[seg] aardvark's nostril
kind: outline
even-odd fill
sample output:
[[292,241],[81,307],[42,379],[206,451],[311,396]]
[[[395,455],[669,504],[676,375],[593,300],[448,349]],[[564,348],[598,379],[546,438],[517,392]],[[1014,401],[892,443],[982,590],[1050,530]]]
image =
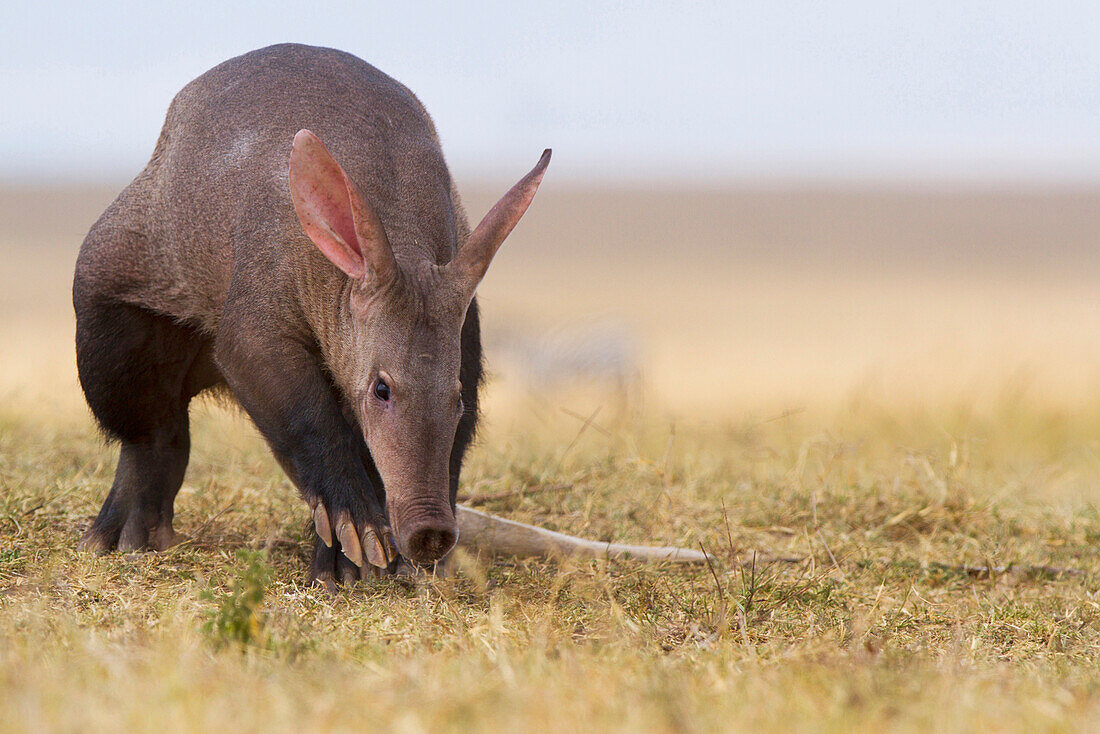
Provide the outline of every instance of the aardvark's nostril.
[[412,530],[406,542],[406,554],[410,560],[420,563],[429,563],[440,560],[454,545],[458,536],[457,525],[454,521],[433,521],[419,525]]

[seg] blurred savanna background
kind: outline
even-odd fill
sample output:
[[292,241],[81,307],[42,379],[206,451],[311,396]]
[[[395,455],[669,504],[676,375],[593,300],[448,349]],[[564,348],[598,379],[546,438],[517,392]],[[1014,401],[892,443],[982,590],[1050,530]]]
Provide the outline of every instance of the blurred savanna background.
[[[63,2],[0,9],[0,699],[0,730],[24,731],[128,728],[191,732],[231,724],[250,730],[461,730],[1090,731],[1100,726],[1100,288],[1100,13],[1088,3],[767,4],[560,4],[536,11],[507,5],[397,9],[350,3],[87,7]],[[334,597],[303,583],[310,546],[303,507],[243,415],[211,402],[193,407],[193,461],[177,502],[176,527],[191,540],[167,553],[89,558],[73,548],[109,488],[117,451],[98,438],[76,382],[70,288],[75,256],[86,229],[148,158],[172,94],[211,65],[255,47],[291,39],[355,52],[412,88],[433,115],[470,218],[475,220],[550,146],[555,159],[532,208],[501,250],[479,292],[489,373],[482,432],[465,470],[463,496],[494,513],[593,538],[705,547],[714,564],[704,568],[461,557],[459,577],[347,589]]]

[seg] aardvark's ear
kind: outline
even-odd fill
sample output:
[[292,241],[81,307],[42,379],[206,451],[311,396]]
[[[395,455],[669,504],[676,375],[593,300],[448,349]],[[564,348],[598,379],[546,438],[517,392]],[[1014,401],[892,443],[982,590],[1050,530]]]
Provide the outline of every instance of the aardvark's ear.
[[472,233],[447,268],[451,271],[468,298],[472,298],[496,251],[524,214],[534,197],[551,158],[551,149],[546,149],[535,167],[503,196],[485,216]]
[[303,230],[330,261],[351,277],[364,279],[370,271],[375,276],[390,275],[396,268],[393,254],[380,221],[355,185],[317,137],[311,131],[304,129],[295,134],[289,165],[289,183],[292,201]]

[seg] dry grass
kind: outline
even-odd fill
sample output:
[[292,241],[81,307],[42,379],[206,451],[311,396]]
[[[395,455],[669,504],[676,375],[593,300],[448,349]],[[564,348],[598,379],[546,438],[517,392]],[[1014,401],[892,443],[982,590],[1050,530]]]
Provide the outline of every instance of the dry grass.
[[[1013,407],[994,419],[865,413],[670,430],[648,423],[587,432],[563,455],[577,429],[570,417],[491,428],[470,462],[467,486],[486,492],[567,480],[575,490],[501,501],[492,510],[564,530],[604,538],[702,544],[715,558],[715,570],[616,564],[467,559],[459,579],[357,588],[333,597],[303,585],[307,515],[256,437],[240,418],[206,411],[197,422],[192,468],[178,503],[178,526],[194,542],[160,555],[83,556],[72,548],[110,481],[114,456],[83,421],[44,423],[5,408],[0,419],[0,678],[0,716],[7,730],[151,728],[168,731],[206,730],[231,724],[249,730],[342,730],[368,725],[409,731],[518,729],[664,731],[758,728],[780,731],[1087,730],[1100,724],[1100,664],[1096,495],[1097,449],[1098,420]],[[247,645],[203,625],[247,568],[240,549],[257,550],[272,576]],[[1075,576],[1000,574],[981,579],[936,563],[984,565],[1038,564],[1080,569]],[[739,565],[758,554],[804,556],[804,563]],[[1062,501],[1044,501],[1051,486]]]
[[[527,396],[509,375],[498,375],[488,400],[486,428],[466,467],[464,492],[483,495],[566,483],[574,489],[514,496],[485,505],[491,512],[604,539],[703,546],[715,569],[465,558],[459,578],[357,587],[333,597],[303,585],[308,547],[305,510],[246,420],[208,405],[195,411],[193,460],[177,505],[177,527],[192,541],[166,553],[88,557],[72,549],[111,483],[116,449],[103,447],[82,406],[74,380],[65,290],[75,239],[44,254],[18,227],[5,245],[0,361],[0,731],[97,730],[434,731],[1092,731],[1100,727],[1100,403],[1079,397],[1100,372],[1097,303],[1080,289],[1084,273],[1064,274],[1044,291],[1038,276],[1020,286],[1029,315],[1016,340],[1002,338],[1019,319],[1004,275],[905,279],[891,267],[855,278],[864,288],[839,306],[844,280],[810,286],[809,275],[770,269],[766,283],[737,275],[737,297],[715,267],[681,272],[659,258],[638,269],[640,280],[611,283],[520,257],[503,263],[486,295],[490,323],[539,315],[546,324],[602,309],[618,293],[647,344],[647,402],[617,416],[599,391]],[[656,306],[638,283],[668,290],[692,281],[691,295]],[[899,368],[897,318],[915,325],[916,346]],[[1017,573],[1021,565],[1074,568],[1077,574]],[[720,309],[765,303],[745,321]],[[1010,566],[1003,574],[971,575],[963,566]],[[878,310],[866,320],[843,321],[860,303]],[[567,283],[574,298],[553,300],[549,282]],[[980,385],[952,379],[953,374],[985,375]],[[952,321],[951,309],[988,319]],[[580,418],[606,406],[583,433]],[[801,562],[765,563],[775,556],[803,558]],[[1019,371],[1038,364],[1029,383]]]

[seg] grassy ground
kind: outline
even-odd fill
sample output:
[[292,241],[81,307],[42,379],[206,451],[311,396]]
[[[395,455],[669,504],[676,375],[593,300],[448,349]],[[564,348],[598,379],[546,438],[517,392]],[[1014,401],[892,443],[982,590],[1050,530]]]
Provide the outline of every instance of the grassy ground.
[[[714,555],[714,569],[465,558],[460,578],[355,588],[333,597],[304,585],[306,513],[262,445],[242,419],[210,408],[199,410],[191,472],[177,503],[177,527],[193,541],[165,554],[88,556],[72,550],[111,479],[114,457],[79,413],[42,421],[29,406],[10,405],[0,411],[0,716],[6,731],[140,729],[198,731],[231,726],[248,730],[530,730],[699,731],[756,728],[779,731],[1072,731],[1100,727],[1100,593],[1100,516],[1095,509],[1100,411],[1062,414],[1012,404],[984,417],[949,411],[901,416],[872,409],[677,427],[651,419],[598,425],[578,435],[580,424],[565,414],[494,421],[470,461],[466,486],[481,495],[571,482],[572,491],[544,491],[484,504],[493,511],[563,530],[608,539],[701,545]],[[969,574],[961,566],[1021,565],[1056,566],[1081,572]],[[768,562],[774,556],[805,558],[798,562]]]
[[[455,731],[1097,731],[1100,727],[1100,327],[1097,192],[976,196],[814,192],[557,192],[547,181],[539,202],[502,252],[481,291],[488,342],[511,327],[530,332],[600,315],[631,329],[643,347],[644,401],[616,417],[615,402],[598,393],[527,395],[492,352],[485,429],[463,476],[467,496],[530,490],[479,505],[502,515],[596,538],[706,548],[712,568],[465,558],[458,578],[358,587],[333,597],[303,584],[308,547],[305,510],[246,420],[208,405],[193,411],[193,453],[175,524],[191,541],[166,553],[91,557],[73,550],[110,485],[116,454],[95,433],[76,386],[68,289],[77,245],[113,192],[0,191],[0,635],[0,731]],[[472,196],[471,213],[483,211],[492,197]]]

